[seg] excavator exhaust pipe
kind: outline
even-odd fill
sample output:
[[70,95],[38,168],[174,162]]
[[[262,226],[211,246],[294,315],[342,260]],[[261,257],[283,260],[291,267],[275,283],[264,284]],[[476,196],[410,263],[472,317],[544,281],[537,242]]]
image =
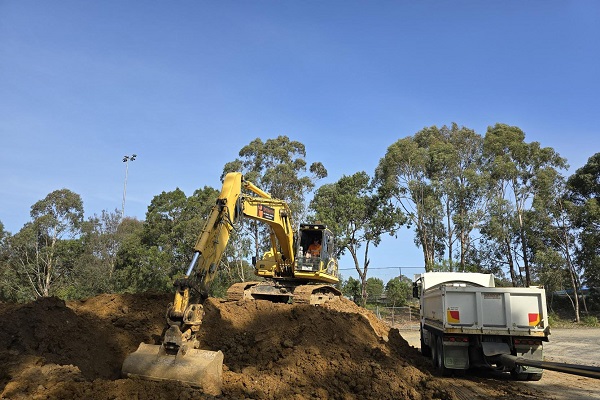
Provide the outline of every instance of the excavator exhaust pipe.
[[221,351],[212,351],[180,348],[177,354],[173,355],[167,354],[163,346],[141,343],[136,351],[128,356],[123,363],[122,373],[125,377],[146,379],[158,381],[167,380],[182,382],[201,389],[206,394],[217,396],[222,393],[222,375],[223,355]]

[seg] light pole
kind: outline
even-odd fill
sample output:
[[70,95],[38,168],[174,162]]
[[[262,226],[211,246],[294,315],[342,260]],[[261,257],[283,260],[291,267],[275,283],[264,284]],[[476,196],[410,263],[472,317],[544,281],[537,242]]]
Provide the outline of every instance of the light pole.
[[123,195],[122,206],[121,221],[124,217],[124,213],[126,196],[127,179],[128,175],[128,165],[129,161],[133,161],[135,160],[137,155],[135,154],[130,155],[132,156],[125,155],[123,158],[123,162],[127,164],[126,165],[125,177]]

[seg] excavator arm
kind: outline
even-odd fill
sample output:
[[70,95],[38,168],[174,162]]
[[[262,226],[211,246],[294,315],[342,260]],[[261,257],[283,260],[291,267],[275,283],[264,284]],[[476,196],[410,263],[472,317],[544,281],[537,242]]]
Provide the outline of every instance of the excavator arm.
[[[271,198],[269,194],[263,191],[252,183],[243,179],[242,173],[237,172],[226,174],[221,192],[200,234],[194,249],[194,256],[186,273],[186,278],[191,277],[194,270],[200,283],[206,286],[213,280],[216,274],[218,265],[226,248],[232,232],[241,218],[245,217],[260,221],[270,227],[271,249],[281,249],[278,264],[284,265],[293,264],[295,258],[294,251],[294,235],[290,209],[285,201]],[[253,192],[259,197],[244,194],[242,189]]]
[[[266,223],[271,229],[271,247],[276,258],[275,268],[281,269],[276,273],[282,276],[293,273],[294,254],[294,234],[289,207],[284,201],[275,199],[250,182],[244,180],[240,172],[226,174],[220,194],[203,228],[195,245],[193,258],[186,272],[185,277],[176,281],[174,301],[168,308],[166,318],[168,327],[163,336],[161,345],[140,344],[138,350],[128,356],[124,362],[122,371],[125,376],[135,376],[157,380],[177,380],[201,387],[206,393],[218,395],[221,391],[223,353],[219,351],[200,350],[195,335],[199,330],[204,312],[202,304],[207,296],[206,288],[216,275],[220,261],[237,222],[244,216]],[[192,303],[191,289],[196,289],[200,294],[200,303]],[[257,195],[253,196],[242,193],[244,189]]]

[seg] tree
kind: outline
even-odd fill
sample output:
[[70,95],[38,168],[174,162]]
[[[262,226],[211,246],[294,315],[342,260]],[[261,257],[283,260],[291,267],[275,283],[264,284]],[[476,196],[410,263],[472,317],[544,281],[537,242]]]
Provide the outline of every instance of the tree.
[[467,271],[467,257],[472,248],[470,234],[476,228],[483,217],[483,191],[485,179],[482,163],[483,138],[472,130],[453,123],[451,127],[443,126],[439,131],[439,136],[437,140],[423,143],[422,146],[429,146],[432,160],[431,177],[433,184],[439,188],[435,191],[440,194],[445,213],[446,227],[445,239],[447,251],[447,258],[449,269],[454,271],[454,245],[458,240],[458,263],[461,271]]
[[579,231],[579,248],[576,255],[578,264],[583,268],[584,280],[587,287],[591,289],[593,295],[596,299],[600,299],[600,294],[596,288],[600,288],[600,152],[590,157],[584,166],[576,170],[575,174],[569,177],[567,182],[568,198],[574,205],[574,222]]
[[89,297],[101,293],[108,293],[116,291],[114,275],[118,251],[125,238],[126,234],[123,229],[120,229],[122,223],[121,212],[116,209],[112,212],[102,211],[100,215],[95,214],[82,224],[81,242],[83,247],[81,256],[76,261],[69,284],[68,292],[64,297],[71,298]]
[[9,263],[10,257],[10,247],[9,245],[11,236],[9,232],[5,231],[3,223],[0,220],[0,301],[13,301],[17,300],[16,295],[17,290],[21,286],[15,272],[11,267]]
[[[533,201],[533,209],[529,214],[527,220],[531,221],[528,225],[528,231],[532,231],[528,245],[532,248],[534,256],[533,260],[540,271],[545,276],[554,278],[564,276],[568,278],[568,285],[572,290],[574,295],[571,300],[573,305],[576,321],[580,322],[580,299],[581,281],[578,269],[574,262],[575,260],[577,234],[573,220],[575,213],[575,205],[567,199],[565,179],[554,170],[546,170],[539,173],[537,181],[537,189]],[[554,269],[564,270],[565,274],[553,274],[549,272]]]
[[79,255],[80,248],[67,241],[75,239],[79,235],[83,218],[83,204],[79,195],[67,189],[61,189],[48,194],[44,199],[37,202],[31,207],[32,222],[25,225],[11,240],[12,251],[11,264],[26,280],[35,297],[47,297],[52,295],[56,284],[64,281],[73,266],[73,259]]
[[[326,224],[336,235],[336,247],[339,251],[338,258],[346,251],[350,253],[356,270],[360,278],[362,291],[361,302],[364,307],[367,297],[366,284],[368,275],[369,259],[369,248],[372,243],[375,247],[381,242],[381,236],[387,233],[393,235],[396,231],[405,221],[403,214],[373,193],[368,174],[363,171],[350,176],[344,176],[336,183],[323,185],[319,188],[310,204],[310,208],[314,210],[316,219]],[[359,250],[364,247],[362,265],[359,259]]]
[[384,291],[384,284],[382,280],[374,277],[371,277],[367,279],[365,286],[365,290],[367,294],[367,298],[375,302],[380,299]]
[[346,296],[351,298],[354,302],[358,304],[362,297],[361,296],[362,290],[360,281],[350,276],[347,281],[343,282],[342,289],[342,293]]
[[454,269],[454,259],[458,258],[458,268],[463,271],[467,269],[467,256],[473,251],[471,232],[476,228],[483,215],[482,189],[485,180],[482,165],[482,137],[472,130],[453,123],[450,127],[446,126],[439,128],[435,126],[422,129],[413,136],[401,139],[391,145],[377,167],[375,177],[379,192],[384,196],[392,200],[408,217],[411,225],[415,226],[415,244],[422,249],[426,270],[430,271],[445,256],[450,270]]
[[146,214],[142,242],[148,248],[155,247],[165,254],[164,260],[165,264],[160,267],[169,271],[170,275],[184,272],[191,261],[193,254],[193,249],[206,219],[217,199],[219,192],[211,187],[206,186],[202,189],[197,189],[189,198],[178,188],[170,192],[163,192],[153,198]]
[[408,300],[412,295],[412,282],[406,277],[402,276],[393,278],[387,283],[385,288],[386,296],[389,303],[391,301],[392,307],[401,306],[408,304]]
[[428,147],[431,142],[441,140],[439,130],[435,127],[423,129],[414,136],[401,139],[389,146],[385,155],[380,161],[375,173],[375,183],[381,196],[394,202],[397,209],[407,216],[410,226],[415,225],[415,244],[422,249],[426,271],[431,271],[437,259],[441,259],[443,255],[445,233],[443,223],[444,210],[436,185],[432,184],[431,180],[433,164],[431,155]]
[[172,280],[185,273],[193,257],[193,249],[206,219],[218,197],[218,191],[210,187],[206,187],[195,191],[189,198],[179,189],[169,192],[163,192],[153,198],[146,214],[146,221],[140,225],[130,224],[130,232],[120,248],[117,263],[119,282],[119,290],[131,292],[150,290],[168,290]]
[[148,246],[143,243],[144,231],[144,223],[135,219],[124,218],[119,228],[125,235],[124,239],[119,248],[115,265],[115,287],[118,292],[134,293],[152,290],[165,292],[171,290],[172,274],[171,266],[168,262],[171,258],[170,254],[163,252],[156,246]]
[[[321,179],[327,176],[327,171],[321,162],[314,162],[307,168],[311,175],[307,175],[306,148],[301,142],[291,140],[286,136],[279,136],[274,139],[269,139],[264,142],[258,137],[240,150],[238,159],[225,164],[221,178],[222,180],[228,172],[242,172],[245,178],[250,181],[275,198],[286,201],[290,207],[293,221],[301,221],[305,219],[305,196],[314,188],[316,180]],[[254,242],[254,252],[257,258],[269,245],[267,227],[259,225],[256,221],[250,221],[250,234]]]
[[[490,192],[495,197],[499,197],[514,207],[513,215],[517,225],[516,237],[519,251],[515,255],[522,260],[525,273],[525,286],[531,286],[530,256],[527,252],[528,248],[526,230],[525,213],[531,206],[531,202],[535,193],[537,178],[542,171],[550,169],[566,168],[566,160],[562,159],[551,147],[542,148],[538,142],[525,143],[525,133],[517,127],[501,124],[497,124],[492,127],[488,127],[484,141],[484,154],[491,179]],[[510,241],[513,237],[495,237],[496,240]],[[515,285],[515,272],[511,269],[511,276]],[[502,232],[512,232],[509,228]],[[506,223],[511,223],[509,218]]]

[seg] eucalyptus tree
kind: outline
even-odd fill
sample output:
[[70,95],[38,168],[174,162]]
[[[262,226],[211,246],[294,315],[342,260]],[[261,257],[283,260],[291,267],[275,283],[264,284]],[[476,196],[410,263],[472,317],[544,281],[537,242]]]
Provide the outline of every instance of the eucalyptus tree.
[[[436,187],[443,205],[445,216],[445,240],[447,251],[447,259],[450,270],[454,269],[455,244],[458,240],[458,263],[461,271],[465,271],[467,267],[467,255],[472,249],[471,232],[478,227],[484,213],[484,188],[485,176],[482,165],[483,138],[474,131],[465,127],[460,127],[454,122],[450,127],[444,126],[437,131],[433,127],[429,129],[434,131],[438,135],[428,135],[428,141],[422,141],[421,146],[429,149],[431,161],[430,174],[430,180]],[[420,133],[414,136],[418,141]]]
[[487,211],[479,231],[482,236],[479,242],[480,243],[476,257],[480,264],[482,270],[493,273],[497,276],[504,276],[504,270],[508,269],[510,280],[513,286],[517,286],[523,280],[520,273],[519,259],[517,258],[518,250],[518,231],[519,227],[517,219],[515,215],[513,204],[507,199],[506,186],[502,185],[496,188],[497,192],[490,193],[486,209]]
[[[536,191],[533,201],[533,210],[528,213],[528,231],[532,231],[528,244],[533,250],[533,260],[541,277],[550,279],[550,283],[554,283],[557,278],[565,277],[574,297],[570,297],[574,310],[576,321],[580,322],[580,313],[581,269],[577,266],[575,256],[577,249],[578,232],[574,223],[575,211],[575,205],[568,199],[565,179],[556,170],[548,169],[538,173],[536,185]],[[552,270],[564,271],[564,273],[556,273]]]
[[269,193],[275,198],[285,200],[292,210],[294,221],[304,219],[305,213],[305,197],[315,186],[316,181],[327,176],[327,171],[321,162],[314,162],[308,166],[306,159],[306,149],[304,144],[298,141],[291,140],[286,136],[279,136],[274,139],[268,139],[264,142],[258,137],[240,150],[238,158],[224,166],[222,178],[228,173],[238,171],[243,173],[246,179],[251,181],[263,190]]
[[115,288],[117,292],[135,293],[146,291],[161,291],[166,292],[171,290],[171,286],[173,274],[172,257],[168,252],[161,251],[158,245],[150,246],[143,242],[144,238],[145,223],[136,219],[124,218],[118,229],[127,233],[120,245],[115,265]]
[[146,214],[143,233],[142,242],[146,247],[157,247],[163,253],[168,254],[168,262],[173,275],[184,271],[191,260],[193,255],[193,248],[208,215],[212,209],[218,196],[218,191],[211,187],[206,186],[197,190],[190,196],[186,196],[184,192],[178,188],[169,192],[163,192],[153,198]]
[[15,271],[11,268],[9,263],[10,255],[10,249],[9,240],[11,236],[9,232],[5,230],[3,223],[0,220],[0,301],[7,301],[16,300],[15,296],[17,289],[21,286],[17,279]]
[[[306,216],[305,196],[314,189],[316,181],[327,176],[327,171],[321,162],[314,162],[309,165],[306,160],[306,149],[303,143],[292,140],[286,136],[278,136],[277,138],[264,141],[258,137],[241,149],[238,158],[225,164],[221,178],[230,172],[242,172],[245,178],[255,184],[273,197],[286,201],[292,212],[292,220],[296,222],[304,220]],[[254,242],[254,253],[258,258],[260,252],[267,250],[269,244],[266,226],[261,226],[255,221],[250,221],[249,234]]]
[[375,173],[375,181],[380,196],[393,202],[396,209],[403,213],[408,219],[408,227],[415,225],[415,244],[422,249],[426,271],[432,271],[436,261],[442,258],[445,248],[444,207],[441,201],[440,188],[436,181],[432,181],[432,175],[436,173],[439,167],[433,160],[429,147],[432,142],[441,142],[441,135],[436,127],[422,129],[413,137],[408,137],[401,139],[389,146],[385,155],[380,161]]
[[22,277],[33,297],[48,297],[55,293],[56,286],[65,280],[71,272],[76,257],[80,255],[81,247],[74,243],[78,238],[83,220],[83,203],[79,195],[67,189],[60,189],[52,192],[32,206],[30,213],[32,221],[28,223],[15,235],[10,240],[11,251],[9,263],[15,272]]
[[124,239],[124,234],[121,228],[122,216],[120,211],[115,209],[112,213],[103,209],[100,215],[94,214],[83,222],[81,232],[82,254],[77,260],[69,285],[69,292],[67,297],[76,298],[87,297],[101,293],[115,292],[114,275],[118,250]]
[[[314,211],[315,219],[327,225],[336,235],[336,247],[338,251],[338,257],[349,251],[361,283],[361,300],[363,306],[366,302],[367,294],[366,284],[368,277],[368,270],[370,263],[369,255],[370,245],[376,246],[380,243],[382,235],[387,234],[393,235],[405,221],[404,215],[390,204],[374,193],[369,175],[363,171],[348,176],[344,176],[334,183],[324,185],[319,188],[310,204],[310,208]],[[362,262],[360,259],[362,249]]]
[[591,288],[595,296],[600,298],[600,252],[600,152],[590,157],[584,166],[576,170],[574,174],[568,178],[567,187],[569,194],[569,199],[575,205],[574,214],[575,223],[579,230],[579,248],[577,254],[578,263],[584,268],[584,276],[586,285]]
[[[490,174],[490,191],[495,199],[499,197],[511,205],[518,228],[516,235],[518,248],[514,255],[522,261],[525,274],[525,286],[531,285],[530,256],[528,250],[525,216],[526,211],[531,209],[532,199],[536,190],[536,182],[540,173],[546,170],[567,168],[566,160],[562,158],[551,147],[541,147],[539,142],[525,143],[525,134],[520,128],[503,124],[498,124],[488,127],[484,140],[484,154],[487,168]],[[512,241],[513,238],[492,237],[498,240]],[[507,226],[501,233],[511,232]],[[510,224],[510,220],[505,222]]]

